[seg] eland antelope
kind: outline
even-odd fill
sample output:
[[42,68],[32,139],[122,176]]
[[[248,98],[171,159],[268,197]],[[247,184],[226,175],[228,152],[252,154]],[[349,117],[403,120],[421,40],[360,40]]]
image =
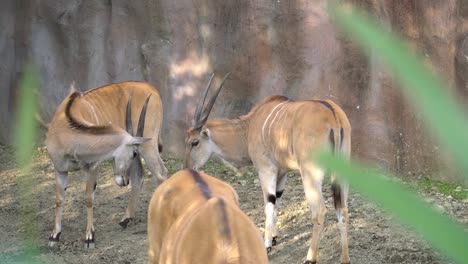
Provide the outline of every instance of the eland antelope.
[[[258,172],[263,194],[265,209],[265,225],[264,242],[268,252],[276,243],[277,234],[276,221],[281,198],[285,187],[288,172],[292,170],[299,170],[302,178],[305,195],[312,213],[313,226],[311,243],[304,263],[316,263],[319,239],[324,225],[326,210],[321,187],[325,171],[312,160],[310,154],[325,148],[333,151],[337,154],[349,159],[351,142],[351,127],[347,117],[343,110],[333,102],[328,100],[293,101],[283,96],[269,96],[257,105],[247,114],[235,119],[208,119],[211,109],[222,86],[221,84],[202,111],[203,107],[213,76],[212,76],[195,112],[192,125],[188,130],[186,136],[185,166],[196,169],[202,166],[213,154],[234,166],[244,166],[253,164]],[[337,179],[333,173],[332,178],[332,189],[341,238],[341,263],[349,263],[348,242],[347,234],[348,230],[348,212],[347,203],[348,187],[345,183],[338,184]]]
[[191,263],[216,264],[220,263],[239,264],[253,263],[258,264],[268,263],[267,255],[260,232],[255,225],[238,207],[238,197],[236,191],[228,184],[204,173],[189,169],[177,172],[157,188],[153,195],[149,205],[148,214],[148,250],[150,263],[171,264],[187,264]]
[[[131,196],[124,216],[119,223],[124,229],[135,214],[136,201],[143,179],[143,170],[140,155],[143,157],[155,181],[162,181],[166,179],[167,171],[160,157],[160,133],[162,121],[162,105],[159,93],[156,88],[147,83],[139,82],[123,82],[92,89],[82,94],[73,90],[58,107],[48,129],[46,144],[49,155],[54,165],[56,180],[56,194],[55,227],[49,239],[49,246],[53,246],[60,240],[63,205],[68,183],[68,172],[80,169],[84,171],[87,178],[86,191],[87,223],[85,239],[85,247],[93,248],[95,240],[95,229],[93,223],[93,203],[99,164],[105,160],[114,160],[115,183],[120,186],[127,186],[131,181]],[[137,127],[135,137],[133,127]],[[141,111],[132,111],[132,109],[141,109]]]

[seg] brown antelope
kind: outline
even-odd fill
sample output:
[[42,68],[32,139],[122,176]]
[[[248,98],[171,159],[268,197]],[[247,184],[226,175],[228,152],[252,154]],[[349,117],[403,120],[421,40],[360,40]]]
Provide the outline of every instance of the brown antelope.
[[197,263],[210,264],[227,263],[231,264],[262,263],[268,263],[267,256],[260,233],[254,224],[238,207],[238,197],[236,192],[229,184],[203,173],[190,169],[177,172],[157,188],[151,199],[148,211],[148,239],[150,263],[171,264],[180,264]]
[[[209,159],[212,154],[235,166],[243,166],[253,164],[258,172],[262,188],[266,214],[264,240],[268,253],[276,243],[277,234],[276,221],[281,198],[284,190],[288,171],[293,170],[299,170],[302,178],[306,198],[310,206],[313,222],[312,240],[306,259],[304,263],[316,263],[319,238],[323,228],[326,211],[321,186],[325,171],[310,159],[310,154],[324,148],[330,149],[346,158],[350,157],[351,135],[351,127],[347,117],[343,110],[330,100],[293,101],[283,96],[270,96],[263,100],[247,114],[231,120],[225,119],[213,119],[207,120],[212,107],[222,85],[218,89],[210,100],[202,114],[204,102],[211,83],[211,78],[205,92],[195,111],[192,127],[188,129],[186,137],[185,166],[191,168],[199,168]],[[347,236],[348,224],[348,214],[347,201],[348,187],[344,184],[339,185],[332,174],[332,188],[341,237],[341,263],[349,263],[348,242]]]
[[[159,155],[159,144],[162,119],[162,105],[159,93],[156,88],[147,83],[139,82],[122,82],[93,89],[84,93],[72,91],[58,107],[48,129],[46,144],[49,155],[54,165],[56,178],[56,192],[55,227],[49,239],[49,246],[54,246],[59,240],[61,232],[61,224],[65,194],[68,182],[68,172],[81,169],[85,172],[87,178],[86,191],[87,223],[85,239],[85,247],[93,248],[95,239],[95,230],[93,224],[93,209],[94,193],[96,188],[97,168],[100,163],[105,160],[114,160],[115,183],[121,187],[127,185],[131,182],[132,187],[130,200],[124,216],[119,223],[124,229],[135,214],[136,201],[143,179],[143,170],[140,155],[144,158],[155,182],[166,180],[167,171]],[[137,126],[136,137],[133,131],[133,126]],[[134,109],[141,109],[141,111],[132,111],[132,104]]]

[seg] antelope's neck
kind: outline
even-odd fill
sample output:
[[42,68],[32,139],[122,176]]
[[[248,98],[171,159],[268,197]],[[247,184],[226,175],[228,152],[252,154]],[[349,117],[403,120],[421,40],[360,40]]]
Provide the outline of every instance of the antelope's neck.
[[246,166],[251,165],[251,160],[248,153],[248,145],[247,141],[248,127],[248,120],[238,119],[229,120],[227,119],[214,119],[206,125],[210,129],[212,141],[216,144],[217,148],[213,151],[223,159],[228,162],[233,164],[235,166]]

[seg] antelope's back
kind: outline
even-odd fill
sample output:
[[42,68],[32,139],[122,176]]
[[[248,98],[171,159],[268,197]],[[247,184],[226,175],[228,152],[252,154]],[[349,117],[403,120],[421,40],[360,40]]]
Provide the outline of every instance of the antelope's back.
[[189,263],[203,263],[212,264],[225,263],[236,264],[255,263],[257,264],[268,263],[266,251],[264,247],[263,240],[257,228],[251,220],[234,204],[226,201],[222,198],[213,198],[209,200],[198,209],[194,210],[180,218],[172,225],[162,246],[160,259],[160,263],[174,264]]
[[273,96],[266,99],[256,107],[250,117],[249,132],[249,152],[251,156],[262,155],[265,153],[280,163],[284,167],[292,169],[299,169],[298,165],[307,160],[311,151],[315,151],[321,148],[330,146],[331,129],[335,133],[339,133],[343,126],[348,130],[350,130],[349,122],[345,114],[336,104],[329,100],[323,101],[316,100],[306,101],[293,101],[283,96]]
[[[75,99],[70,109],[70,113],[79,121],[87,125],[93,125],[100,126],[113,125],[125,130],[125,113],[129,97],[133,93],[132,106],[132,121],[134,129],[136,129],[140,112],[147,97],[151,95],[147,110],[144,134],[145,137],[153,137],[158,134],[162,123],[163,110],[160,95],[156,88],[149,83],[148,82],[121,82],[92,89],[85,92],[80,96]],[[65,107],[70,97],[69,95],[59,106],[50,125],[52,129],[58,129],[62,127],[68,127],[65,112]]]
[[209,200],[214,197],[221,197],[228,202],[238,205],[238,196],[234,189],[228,184],[220,180],[203,173],[190,170],[182,170],[177,172],[159,186],[154,193],[151,199],[148,210],[148,249],[150,260],[156,263],[159,258],[160,250],[167,233],[175,221],[181,216],[199,208]]

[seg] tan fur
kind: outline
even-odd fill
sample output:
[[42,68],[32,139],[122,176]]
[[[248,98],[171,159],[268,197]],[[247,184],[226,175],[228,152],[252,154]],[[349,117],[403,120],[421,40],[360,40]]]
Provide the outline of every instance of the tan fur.
[[196,171],[182,170],[173,175],[158,188],[153,195],[148,210],[148,239],[150,263],[171,264],[201,263],[205,264],[232,263],[267,263],[267,258],[260,234],[254,224],[238,207],[238,198],[234,189],[229,185],[202,172],[197,173],[201,180],[196,180]]
[[[246,115],[233,120],[217,119],[208,120],[202,128],[197,130],[192,128],[187,131],[186,144],[186,166],[191,167],[201,167],[212,154],[240,166],[251,163],[255,166],[259,174],[264,196],[266,217],[265,228],[265,247],[272,248],[272,238],[277,237],[276,224],[276,218],[280,201],[275,194],[284,190],[288,171],[299,170],[302,176],[306,198],[311,208],[314,225],[312,242],[306,260],[308,264],[317,261],[318,240],[323,227],[326,210],[322,195],[321,186],[325,171],[310,159],[312,154],[323,149],[332,150],[331,137],[334,142],[337,154],[348,158],[351,150],[351,127],[347,117],[343,110],[332,101],[292,101],[283,96],[269,96],[261,102]],[[346,199],[348,190],[346,185],[341,182],[342,206],[337,210],[342,242],[342,252],[341,259],[342,263],[349,263],[347,235],[348,212]],[[276,203],[268,201],[276,197]],[[192,146],[195,141],[199,141],[198,145]],[[340,138],[342,128],[344,137]]]
[[[152,139],[135,148],[142,156],[156,181],[165,179],[167,172],[159,155],[158,146],[163,115],[160,95],[156,88],[147,83],[139,82],[122,82],[93,89],[81,94],[74,94],[73,89],[58,107],[48,129],[46,144],[49,155],[55,167],[57,183],[56,192],[56,214],[55,227],[50,239],[49,245],[53,246],[58,240],[61,230],[61,220],[64,197],[68,181],[67,177],[69,171],[81,169],[85,172],[88,180],[86,190],[86,203],[88,214],[88,219],[86,239],[89,243],[94,242],[93,212],[94,188],[97,176],[96,166],[104,160],[114,159],[116,149],[132,139],[134,134],[127,133],[125,124],[127,103],[131,94],[133,94],[132,105],[132,121],[134,133],[137,129],[140,112],[147,97],[151,95],[147,109],[143,137]],[[142,179],[132,179],[132,194],[123,220],[134,218],[136,200]],[[67,104],[69,104],[69,114],[86,129],[78,129],[72,126],[67,118],[66,111]],[[115,167],[115,173],[123,169]],[[131,175],[120,175],[124,178]],[[74,100],[70,102],[73,95]]]

